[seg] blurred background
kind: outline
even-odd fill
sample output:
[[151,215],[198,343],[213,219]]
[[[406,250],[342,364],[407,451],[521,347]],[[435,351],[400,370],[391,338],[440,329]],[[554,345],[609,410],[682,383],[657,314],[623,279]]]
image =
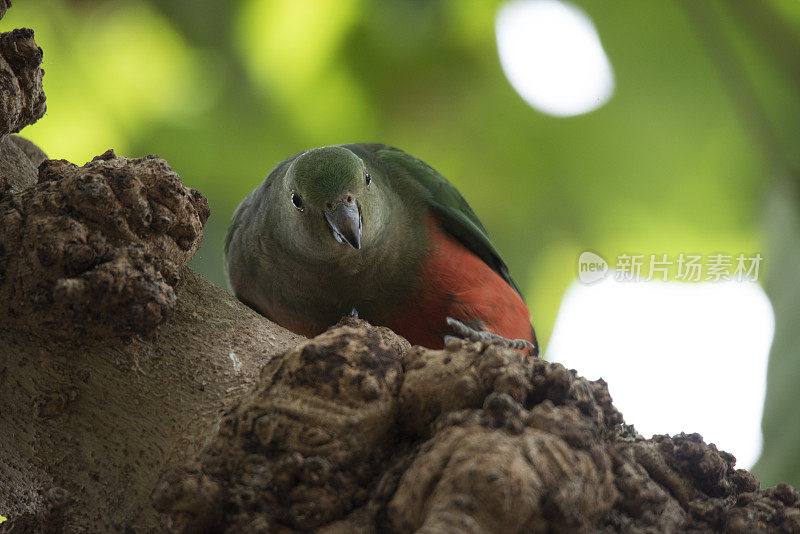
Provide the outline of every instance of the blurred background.
[[[766,486],[786,480],[800,487],[800,279],[800,222],[797,187],[800,174],[800,3],[796,0],[647,0],[642,2],[530,0],[243,0],[228,2],[188,0],[19,0],[0,23],[3,30],[31,26],[43,50],[48,113],[24,133],[53,157],[82,164],[109,148],[132,158],[156,152],[167,160],[187,184],[206,194],[212,208],[202,247],[191,265],[214,283],[227,288],[222,269],[222,242],[232,211],[280,159],[312,146],[374,140],[397,146],[428,162],[458,187],[482,219],[529,302],[546,355],[592,378],[604,377],[622,414],[643,434],[697,432],[738,457],[740,467],[751,467]],[[758,280],[678,282],[674,263],[667,281],[616,281],[620,255],[664,256],[674,260],[682,254],[762,257]],[[578,282],[578,258],[589,251],[608,262],[608,277],[590,285]]]

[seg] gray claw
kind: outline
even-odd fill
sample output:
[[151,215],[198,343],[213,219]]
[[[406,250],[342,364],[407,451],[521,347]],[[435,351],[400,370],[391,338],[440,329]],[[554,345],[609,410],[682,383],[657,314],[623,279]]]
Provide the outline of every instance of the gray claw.
[[[523,350],[527,348],[535,349],[535,345],[529,341],[522,339],[509,339],[493,333],[485,331],[479,331],[472,328],[460,321],[450,317],[446,317],[446,322],[453,330],[457,337],[471,341],[478,342],[482,342],[488,345],[499,345],[516,350]],[[445,336],[445,343],[448,338],[454,336]]]

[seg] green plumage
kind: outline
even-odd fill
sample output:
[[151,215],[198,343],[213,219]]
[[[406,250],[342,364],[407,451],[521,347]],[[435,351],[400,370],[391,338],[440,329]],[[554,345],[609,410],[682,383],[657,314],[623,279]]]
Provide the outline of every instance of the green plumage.
[[409,178],[419,183],[430,195],[428,200],[430,207],[440,215],[442,223],[445,229],[505,279],[517,292],[522,294],[509,274],[508,269],[490,240],[486,229],[458,190],[445,178],[434,169],[422,161],[401,150],[383,145],[377,145],[384,147],[375,150],[378,157],[399,169],[403,169]]

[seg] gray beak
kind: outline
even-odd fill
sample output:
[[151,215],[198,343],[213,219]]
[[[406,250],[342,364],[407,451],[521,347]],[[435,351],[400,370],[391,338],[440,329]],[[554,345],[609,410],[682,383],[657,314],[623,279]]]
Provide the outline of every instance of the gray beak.
[[355,201],[339,203],[332,211],[325,210],[323,213],[328,224],[332,231],[334,238],[340,243],[345,242],[355,249],[361,249],[361,234],[362,224],[360,211]]

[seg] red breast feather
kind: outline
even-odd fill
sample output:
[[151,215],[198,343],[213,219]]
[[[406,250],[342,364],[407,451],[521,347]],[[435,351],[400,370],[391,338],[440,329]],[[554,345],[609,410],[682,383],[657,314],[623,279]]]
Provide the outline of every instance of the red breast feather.
[[477,329],[485,330],[510,339],[524,339],[536,344],[530,320],[530,312],[519,294],[499,275],[467,248],[444,231],[435,216],[430,215],[428,220],[429,240],[430,245],[416,285],[410,296],[386,325],[412,343],[435,349],[443,347],[443,336],[449,332],[445,317],[455,318]]

